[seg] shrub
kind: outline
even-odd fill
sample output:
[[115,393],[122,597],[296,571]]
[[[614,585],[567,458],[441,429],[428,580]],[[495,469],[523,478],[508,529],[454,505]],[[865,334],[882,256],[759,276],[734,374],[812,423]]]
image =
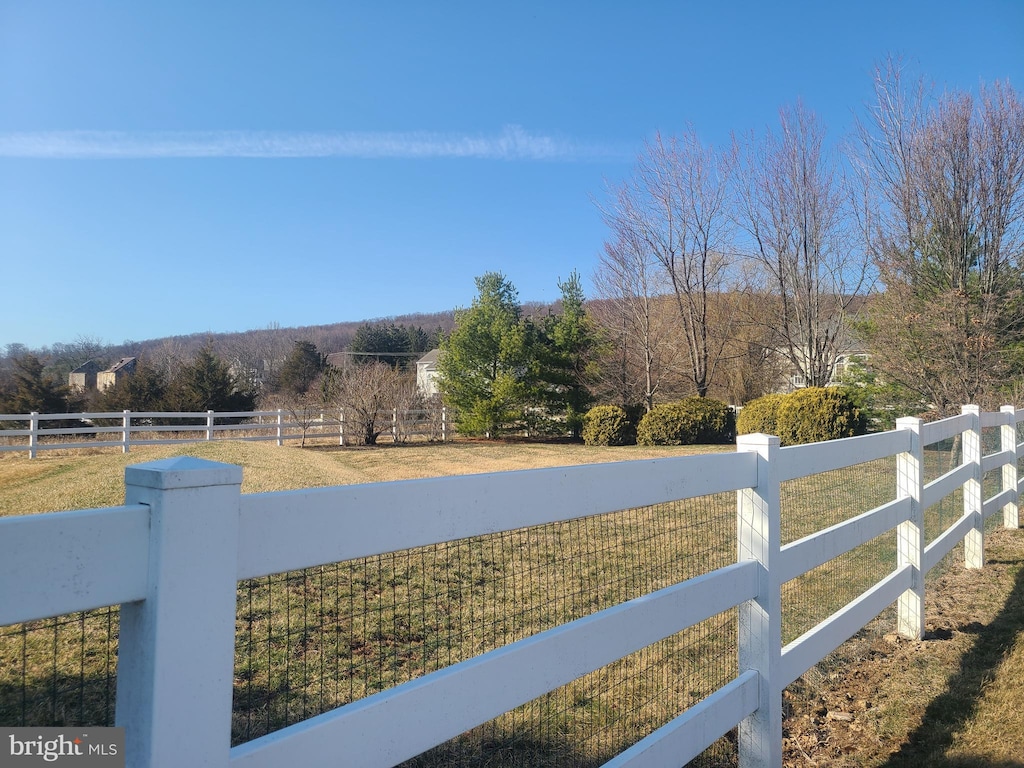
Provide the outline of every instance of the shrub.
[[778,407],[777,416],[777,434],[782,445],[789,445],[837,439],[863,434],[866,430],[866,418],[842,390],[835,388],[822,388],[808,387],[786,395]]
[[637,442],[642,445],[684,445],[719,443],[732,441],[735,430],[735,421],[733,412],[727,405],[719,401],[706,398],[692,397],[678,402],[656,406],[642,418],[637,428]]
[[778,409],[787,396],[783,394],[769,394],[753,400],[743,406],[736,419],[737,434],[765,433],[763,434],[778,435],[777,421]]
[[599,405],[588,410],[583,419],[582,437],[586,445],[618,446],[631,444],[635,443],[635,430],[624,409],[615,405]]

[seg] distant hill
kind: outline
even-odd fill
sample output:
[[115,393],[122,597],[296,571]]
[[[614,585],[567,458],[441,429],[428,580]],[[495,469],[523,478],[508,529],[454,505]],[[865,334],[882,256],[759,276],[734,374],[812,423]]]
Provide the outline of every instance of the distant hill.
[[290,349],[293,343],[300,340],[313,342],[319,351],[328,354],[344,350],[351,342],[357,329],[365,324],[391,323],[422,328],[429,333],[440,329],[447,334],[454,325],[455,311],[451,310],[437,313],[417,313],[398,316],[311,326],[283,327],[274,326],[238,332],[218,333],[205,332],[111,345],[105,349],[105,354],[114,357],[130,355],[164,354],[171,350],[180,357],[187,357],[209,343],[218,355],[225,357],[236,356],[237,350],[257,345],[272,348]]
[[[221,333],[206,332],[110,345],[104,349],[104,354],[113,358],[145,355],[149,353],[163,353],[172,348],[179,356],[187,357],[209,343],[218,354],[225,357],[231,356],[241,347],[251,347],[255,342],[290,349],[295,340],[312,341],[321,353],[329,354],[346,350],[360,325],[389,323],[421,328],[429,334],[439,329],[444,333],[450,332],[455,322],[455,309],[433,313],[416,313],[321,325],[289,327],[270,327],[239,332]],[[523,306],[524,315],[542,316],[558,311],[560,303],[526,302]]]
[[[224,333],[205,332],[137,341],[133,340],[107,345],[86,338],[67,343],[55,343],[52,347],[35,350],[20,346],[19,350],[10,350],[15,356],[27,352],[39,355],[51,373],[65,380],[68,373],[79,365],[93,359],[105,364],[126,357],[147,357],[159,360],[173,359],[188,360],[198,351],[209,344],[217,355],[231,362],[247,363],[256,360],[280,360],[287,356],[295,341],[311,341],[324,355],[346,351],[360,326],[390,323],[421,328],[429,334],[450,332],[455,322],[455,309],[433,313],[415,313],[320,325],[289,327],[270,326],[266,328]],[[543,316],[558,310],[558,303],[527,302],[522,305],[525,315]],[[5,358],[0,354],[0,369],[5,367]]]

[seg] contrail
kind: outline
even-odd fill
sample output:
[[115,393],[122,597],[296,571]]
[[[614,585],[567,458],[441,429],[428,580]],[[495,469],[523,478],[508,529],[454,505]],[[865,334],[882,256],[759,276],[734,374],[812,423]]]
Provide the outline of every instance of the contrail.
[[289,158],[421,159],[436,158],[517,161],[581,162],[624,159],[629,155],[622,147],[531,133],[519,126],[511,125],[492,135],[480,134],[421,132],[274,132],[252,131],[151,132],[89,131],[31,132],[0,133],[0,157],[46,159]]

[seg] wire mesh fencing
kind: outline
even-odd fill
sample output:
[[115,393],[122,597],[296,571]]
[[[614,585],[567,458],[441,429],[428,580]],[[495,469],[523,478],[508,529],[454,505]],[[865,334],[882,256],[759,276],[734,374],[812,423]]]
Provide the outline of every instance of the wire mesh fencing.
[[[896,491],[895,459],[887,458],[784,482],[780,489],[782,542],[784,546],[812,533],[848,520],[894,499]],[[875,583],[879,575],[894,569],[896,560],[896,543],[892,533],[886,533],[784,584],[782,591],[783,644],[792,641],[841,608]]]
[[119,609],[105,608],[0,628],[0,726],[113,726],[114,715]]
[[[736,495],[722,494],[477,537],[249,580],[238,584],[232,744],[239,744],[551,628],[735,562]],[[587,767],[599,765],[736,677],[736,611],[731,610],[663,640],[528,703],[410,761],[417,768],[478,765]],[[119,611],[112,608],[0,628],[0,725],[113,725]],[[783,483],[781,490],[783,545],[860,514],[895,498],[896,462],[890,458]],[[789,642],[849,602],[895,566],[895,537],[887,533],[786,584],[783,589],[783,642]],[[925,483],[940,476],[960,463],[960,443],[952,438],[925,451]],[[927,541],[964,514],[959,492],[925,511]],[[726,737],[698,760],[698,766],[734,765],[734,743]],[[997,439],[986,429],[983,452],[998,451]],[[986,475],[984,496],[998,492],[998,478]]]
[[[723,494],[478,537],[253,580],[239,585],[234,740],[237,744],[501,646],[735,562],[735,494]],[[736,676],[735,614],[731,611],[646,648],[525,705],[415,759],[414,766],[480,765],[500,754],[508,758],[499,765],[599,765]]]

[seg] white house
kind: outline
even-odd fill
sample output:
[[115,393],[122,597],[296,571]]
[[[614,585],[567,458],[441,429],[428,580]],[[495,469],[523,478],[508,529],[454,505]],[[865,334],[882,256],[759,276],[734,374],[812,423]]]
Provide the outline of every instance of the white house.
[[437,379],[439,372],[437,368],[437,364],[441,353],[441,349],[433,349],[427,353],[416,362],[416,379],[417,387],[422,394],[427,397],[438,394]]

